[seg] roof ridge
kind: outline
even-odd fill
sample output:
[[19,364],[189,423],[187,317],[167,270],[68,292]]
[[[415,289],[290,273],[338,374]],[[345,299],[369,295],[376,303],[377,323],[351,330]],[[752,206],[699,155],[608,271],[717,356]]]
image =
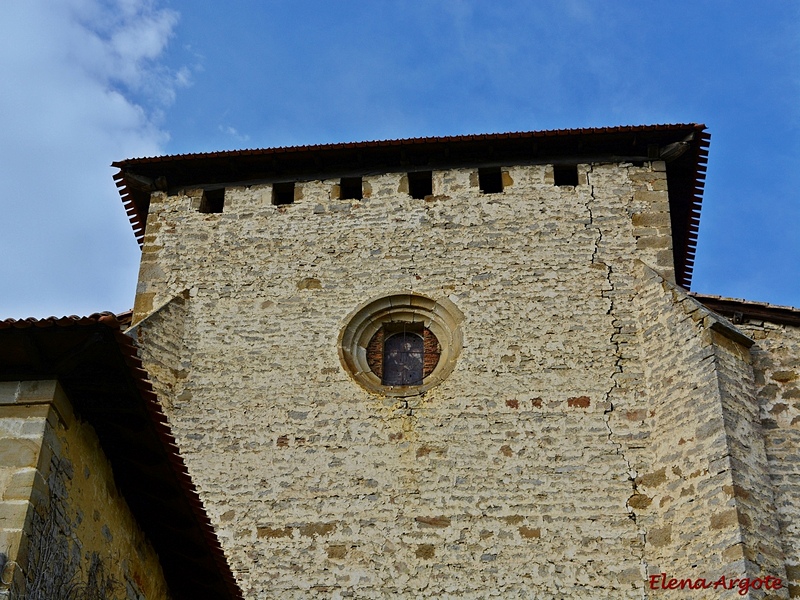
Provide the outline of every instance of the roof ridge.
[[667,130],[672,128],[681,129],[689,127],[706,129],[705,125],[697,123],[669,123],[671,124],[635,125],[623,125],[600,127],[568,128],[471,134],[462,134],[439,136],[425,136],[402,138],[375,138],[367,140],[355,140],[347,142],[337,142],[318,144],[304,144],[284,146],[252,147],[217,151],[141,156],[112,162],[111,166],[121,168],[125,166],[145,162],[156,162],[180,159],[209,158],[219,156],[239,156],[257,154],[268,152],[331,150],[348,148],[421,143],[433,143],[488,140],[493,139],[508,139],[537,136],[584,134],[638,131],[646,131],[656,129]]

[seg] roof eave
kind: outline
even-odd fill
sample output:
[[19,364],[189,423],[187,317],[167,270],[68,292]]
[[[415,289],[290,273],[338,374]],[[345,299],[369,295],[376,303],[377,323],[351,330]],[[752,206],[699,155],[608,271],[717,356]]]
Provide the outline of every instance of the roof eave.
[[689,289],[691,283],[710,136],[702,124],[672,124],[666,125],[626,126],[406,139],[230,151],[129,159],[112,164],[120,170],[114,177],[140,246],[143,242],[151,192],[156,190],[173,191],[186,187],[218,186],[257,180],[264,181],[299,180],[351,174],[499,164],[520,164],[551,161],[596,162],[603,160],[616,162],[660,159],[659,151],[670,144],[689,142],[688,151],[667,163],[677,284]]

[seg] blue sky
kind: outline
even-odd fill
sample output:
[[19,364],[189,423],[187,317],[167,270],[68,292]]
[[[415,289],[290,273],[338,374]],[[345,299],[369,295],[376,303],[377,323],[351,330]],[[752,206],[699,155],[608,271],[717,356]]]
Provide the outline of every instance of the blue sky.
[[229,3],[168,0],[1,0],[0,15],[0,318],[123,311],[133,304],[139,252],[113,182],[110,162],[136,156],[389,138],[654,123],[703,122],[712,136],[693,290],[800,307],[800,193],[794,180],[800,153],[800,4],[794,0],[767,0],[761,3],[683,0],[668,2],[563,0],[507,1],[293,1],[235,0]]

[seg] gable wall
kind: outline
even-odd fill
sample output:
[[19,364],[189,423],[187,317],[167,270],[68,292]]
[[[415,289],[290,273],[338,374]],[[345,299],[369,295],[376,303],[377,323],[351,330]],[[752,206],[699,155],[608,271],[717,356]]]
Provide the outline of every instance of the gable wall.
[[[669,216],[664,165],[641,166],[602,164],[580,166],[578,187],[554,187],[551,166],[506,167],[503,194],[480,194],[475,169],[434,172],[434,196],[418,201],[404,193],[402,173],[366,176],[364,200],[339,200],[335,180],[301,182],[293,205],[272,207],[269,184],[227,188],[223,214],[199,214],[200,193],[153,194],[135,313],[144,361],[168,407],[175,433],[242,585],[255,598],[268,588],[281,597],[311,597],[356,591],[359,598],[398,595],[482,597],[495,592],[507,597],[538,591],[544,597],[641,598],[645,579],[645,533],[630,503],[636,478],[653,465],[646,447],[652,432],[647,397],[639,392],[645,375],[638,339],[635,259],[641,259],[672,280]],[[452,301],[463,315],[463,347],[453,374],[424,395],[400,399],[371,395],[355,384],[339,362],[337,340],[350,312],[368,300],[406,291]],[[180,348],[171,336],[183,330]]]

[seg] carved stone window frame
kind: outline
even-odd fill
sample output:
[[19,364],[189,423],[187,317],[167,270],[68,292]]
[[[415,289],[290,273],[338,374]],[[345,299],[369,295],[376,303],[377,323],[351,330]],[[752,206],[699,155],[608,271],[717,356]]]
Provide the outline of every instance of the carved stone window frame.
[[[461,327],[464,317],[460,310],[447,298],[434,299],[417,293],[399,292],[368,301],[357,308],[347,317],[339,336],[338,345],[340,360],[344,369],[358,384],[369,392],[386,396],[401,397],[422,394],[440,383],[452,373],[463,344]],[[440,353],[438,363],[431,373],[424,378],[421,385],[397,386],[383,385],[380,377],[371,371],[367,358],[367,348],[374,335],[385,326],[396,326],[403,323],[421,325],[429,330],[439,341]]]

